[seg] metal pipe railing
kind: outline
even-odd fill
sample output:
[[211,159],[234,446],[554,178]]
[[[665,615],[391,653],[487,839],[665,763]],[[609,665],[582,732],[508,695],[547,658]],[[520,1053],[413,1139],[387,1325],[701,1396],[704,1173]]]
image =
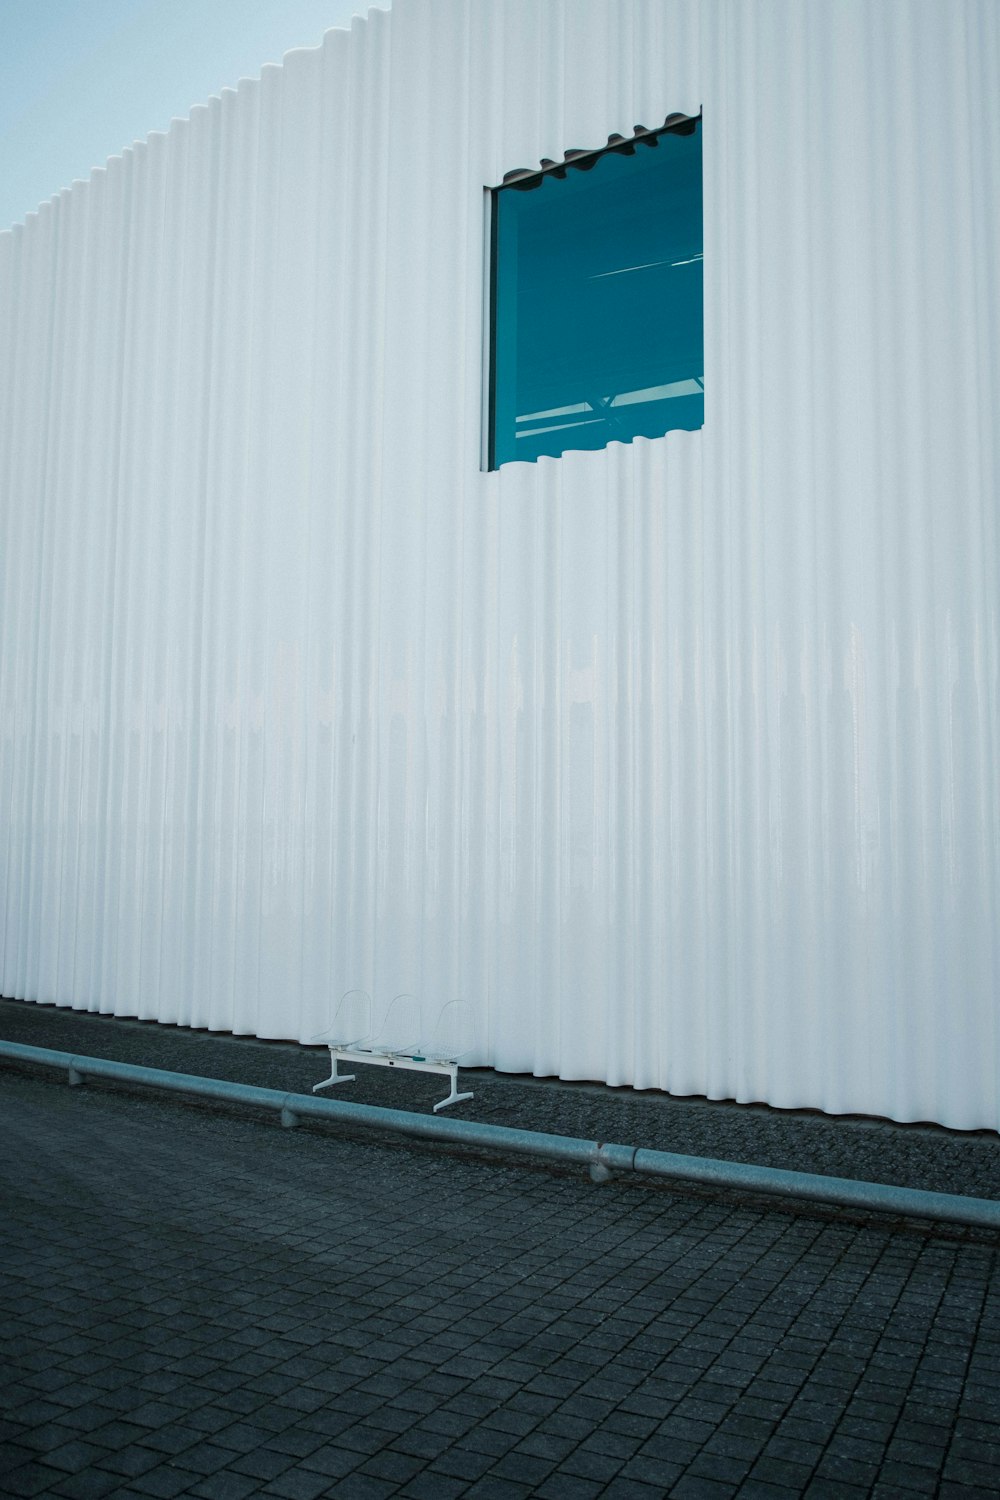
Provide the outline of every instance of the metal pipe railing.
[[0,1041],[0,1058],[64,1070],[73,1085],[90,1076],[277,1111],[284,1126],[294,1126],[303,1118],[329,1120],[353,1127],[388,1130],[410,1137],[534,1157],[588,1168],[593,1181],[602,1182],[617,1173],[630,1173],[800,1199],[857,1209],[1000,1230],[1000,1201],[759,1166],[563,1136],[294,1093]]

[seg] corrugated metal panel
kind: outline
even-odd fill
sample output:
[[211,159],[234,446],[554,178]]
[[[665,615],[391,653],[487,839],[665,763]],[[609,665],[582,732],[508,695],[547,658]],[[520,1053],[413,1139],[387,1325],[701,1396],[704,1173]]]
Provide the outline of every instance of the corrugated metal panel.
[[[268,1036],[313,1036],[347,988],[476,1004],[480,1059],[502,1068],[975,1127],[1000,1125],[997,416],[1000,405],[1000,11],[988,0],[802,3],[798,0],[399,0],[137,145],[0,238],[0,464],[2,547],[0,978],[5,994]],[[704,108],[706,424],[702,431],[481,473],[484,190],[511,169]]]

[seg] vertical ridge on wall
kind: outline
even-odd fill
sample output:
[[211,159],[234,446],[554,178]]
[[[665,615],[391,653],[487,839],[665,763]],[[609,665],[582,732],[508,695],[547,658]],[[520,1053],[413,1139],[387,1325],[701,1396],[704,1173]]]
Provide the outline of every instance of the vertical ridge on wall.
[[[910,6],[788,0],[394,0],[130,148],[0,238],[0,989],[33,1000],[266,1036],[316,1037],[348,989],[369,991],[377,1024],[397,992],[419,996],[428,1033],[445,1002],[463,997],[475,1016],[474,1060],[510,1070],[975,1127],[1000,1127],[1000,669],[998,536],[1000,13],[988,0],[926,0]],[[482,472],[488,192],[508,171],[702,111],[705,337],[705,428]]]

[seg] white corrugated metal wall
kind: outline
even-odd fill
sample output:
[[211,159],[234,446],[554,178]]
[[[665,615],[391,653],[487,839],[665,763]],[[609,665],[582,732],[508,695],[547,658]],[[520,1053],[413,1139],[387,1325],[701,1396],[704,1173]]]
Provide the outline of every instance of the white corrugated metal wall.
[[[0,238],[0,988],[8,995],[268,1036],[312,1037],[344,990],[474,1003],[481,1024],[477,1059],[510,1069],[975,1127],[1000,1127],[1000,827],[998,677],[1000,310],[1000,6],[986,0],[400,0],[133,147]],[[706,417],[704,430],[480,473],[485,190],[509,170],[704,108]]]

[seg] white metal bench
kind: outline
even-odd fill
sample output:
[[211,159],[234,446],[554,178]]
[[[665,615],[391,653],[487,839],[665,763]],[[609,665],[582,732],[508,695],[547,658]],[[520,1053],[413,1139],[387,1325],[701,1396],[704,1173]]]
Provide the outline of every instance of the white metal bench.
[[432,1106],[436,1112],[457,1102],[471,1099],[474,1093],[458,1091],[458,1062],[469,1050],[470,1015],[467,1005],[458,999],[443,1006],[430,1045],[423,1044],[421,1007],[414,996],[407,994],[396,995],[389,1007],[377,1036],[371,1033],[371,999],[364,991],[349,991],[341,1000],[334,1022],[329,1031],[314,1038],[328,1046],[331,1063],[330,1077],[313,1086],[313,1092],[355,1079],[356,1074],[339,1074],[338,1064],[392,1067],[447,1076],[451,1082],[449,1095]]

